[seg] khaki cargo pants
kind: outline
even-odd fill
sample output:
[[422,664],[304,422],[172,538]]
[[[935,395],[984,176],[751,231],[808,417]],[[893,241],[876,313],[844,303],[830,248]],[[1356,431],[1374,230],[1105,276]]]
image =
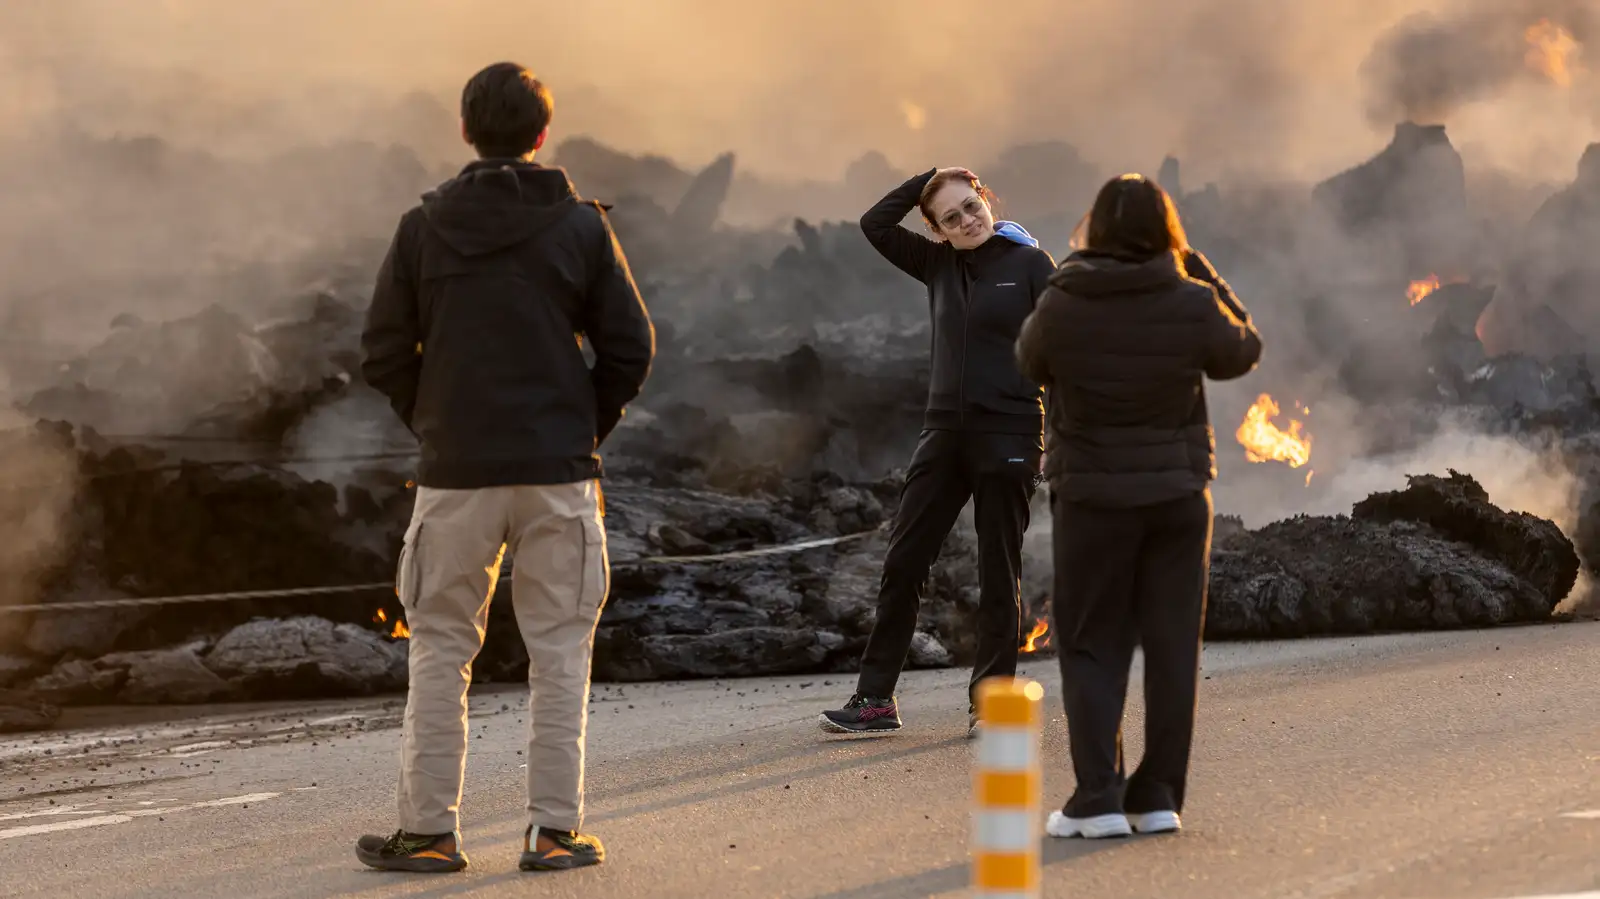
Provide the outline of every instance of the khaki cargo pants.
[[468,739],[468,691],[473,663],[484,643],[489,607],[502,560],[509,551],[513,569],[512,593],[515,615],[529,655],[530,717],[527,762],[527,809],[531,825],[563,830],[578,830],[583,816],[586,721],[594,632],[610,584],[598,480],[567,484],[514,486],[469,490],[418,488],[413,516],[406,534],[397,575],[397,587],[410,630],[408,699],[404,719],[401,778],[397,796],[400,828],[413,833],[436,834],[458,830]]

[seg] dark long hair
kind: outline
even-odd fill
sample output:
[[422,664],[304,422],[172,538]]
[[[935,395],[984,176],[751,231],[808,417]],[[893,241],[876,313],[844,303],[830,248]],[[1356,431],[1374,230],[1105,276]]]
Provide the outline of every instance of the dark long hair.
[[1110,180],[1100,190],[1089,212],[1079,223],[1072,238],[1072,248],[1099,252],[1135,261],[1142,261],[1170,252],[1184,253],[1188,251],[1187,237],[1175,206],[1170,197],[1158,184],[1140,174],[1129,173]]

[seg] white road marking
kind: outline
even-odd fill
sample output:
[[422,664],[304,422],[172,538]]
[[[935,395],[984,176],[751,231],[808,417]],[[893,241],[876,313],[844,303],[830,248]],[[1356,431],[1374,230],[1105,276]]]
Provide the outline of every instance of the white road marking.
[[138,745],[157,744],[156,750],[132,753],[133,757],[169,757],[172,752],[194,748],[194,742],[169,750],[159,746],[167,741],[200,740],[213,736],[233,738],[205,742],[216,744],[213,749],[242,748],[255,743],[285,741],[304,733],[312,726],[333,726],[351,721],[383,721],[388,717],[382,710],[375,709],[364,713],[333,714],[303,722],[266,724],[254,713],[238,713],[205,718],[158,727],[127,727],[87,730],[43,740],[39,738],[0,740],[0,761],[19,760],[34,762],[121,754]]
[[[1600,820],[1600,809],[1587,810],[1565,813],[1559,816],[1564,818],[1593,820]],[[1600,892],[1594,895],[1600,896]]]
[[195,803],[192,807],[199,808],[228,806],[263,801],[278,797],[282,793],[274,792],[257,793]]
[[[186,757],[217,749],[224,748],[231,744],[226,741],[205,741],[172,747],[164,752],[175,757]],[[141,753],[140,758],[159,753],[153,752]]]
[[265,792],[208,800],[182,805],[154,808],[144,808],[107,815],[104,810],[87,810],[65,809],[58,811],[53,809],[29,813],[20,813],[0,820],[14,819],[26,817],[65,814],[93,814],[97,816],[43,824],[22,826],[0,829],[0,840],[71,830],[131,822],[137,818],[159,816],[190,810],[233,806],[265,801],[283,795],[277,792]]
[[1559,894],[1552,894],[1532,895],[1516,897],[1511,897],[1511,899],[1600,899],[1600,891],[1587,891],[1586,892]]
[[131,822],[133,818],[127,815],[111,815],[99,817],[85,818],[46,824],[16,827],[0,830],[0,840],[71,830]]
[[29,818],[68,815],[95,815],[106,814],[105,810],[93,809],[85,809],[81,806],[64,806],[55,808],[44,809],[28,812],[12,813],[0,815],[0,821],[19,820]]

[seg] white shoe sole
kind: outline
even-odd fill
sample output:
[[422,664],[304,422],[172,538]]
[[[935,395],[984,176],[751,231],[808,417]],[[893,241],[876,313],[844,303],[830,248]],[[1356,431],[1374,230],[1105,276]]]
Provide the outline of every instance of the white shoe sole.
[[1143,834],[1152,834],[1173,833],[1181,830],[1181,821],[1178,813],[1171,811],[1158,811],[1126,816],[1134,831]]
[[1133,831],[1125,815],[1115,814],[1102,815],[1083,819],[1070,818],[1060,811],[1053,811],[1047,820],[1046,831],[1049,836],[1059,838],[1073,838],[1098,839],[1129,836]]

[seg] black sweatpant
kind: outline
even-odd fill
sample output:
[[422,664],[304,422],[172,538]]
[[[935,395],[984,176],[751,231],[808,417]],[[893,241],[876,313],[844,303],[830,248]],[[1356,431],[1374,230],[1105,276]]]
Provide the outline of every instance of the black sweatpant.
[[[1053,505],[1054,615],[1076,789],[1062,811],[1080,819],[1105,814],[1182,810],[1197,702],[1198,668],[1209,570],[1212,506],[1209,490],[1182,499],[1135,509],[1092,507],[1056,499]],[[1125,777],[1121,725],[1134,646],[1143,647],[1146,736],[1145,756],[1131,778]]]
[[933,563],[968,499],[973,499],[978,540],[980,597],[976,624],[978,649],[971,682],[975,686],[983,677],[1015,675],[1020,637],[1020,584],[1022,541],[1030,520],[1030,503],[1035,490],[1042,448],[1040,436],[927,429],[923,431],[910,465],[896,514],[883,567],[876,620],[861,662],[857,692],[870,697],[893,696],[915,632],[921,598]]

